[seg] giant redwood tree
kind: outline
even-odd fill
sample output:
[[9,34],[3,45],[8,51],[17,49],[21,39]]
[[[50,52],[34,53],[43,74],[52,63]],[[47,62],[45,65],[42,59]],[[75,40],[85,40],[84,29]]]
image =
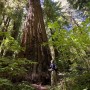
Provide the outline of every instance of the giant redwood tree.
[[50,53],[49,48],[48,46],[44,46],[43,43],[47,42],[47,37],[44,24],[42,11],[40,3],[40,0],[29,0],[29,6],[28,13],[27,15],[25,24],[22,37],[22,46],[25,47],[25,52],[24,54],[27,59],[38,62],[38,63],[34,70],[36,70],[38,72],[46,72],[48,68],[50,59]]

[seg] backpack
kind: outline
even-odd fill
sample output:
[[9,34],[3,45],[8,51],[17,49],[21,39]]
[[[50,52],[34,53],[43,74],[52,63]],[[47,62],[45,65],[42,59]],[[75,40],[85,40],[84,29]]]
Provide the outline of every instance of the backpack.
[[51,64],[50,67],[51,69],[57,71],[57,66],[55,64]]

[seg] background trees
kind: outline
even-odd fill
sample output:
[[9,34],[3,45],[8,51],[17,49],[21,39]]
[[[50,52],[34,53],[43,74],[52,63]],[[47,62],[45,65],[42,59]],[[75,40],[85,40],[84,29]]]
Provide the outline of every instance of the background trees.
[[79,10],[84,10],[88,11],[90,7],[89,4],[90,4],[89,0],[77,0],[71,1],[73,0],[67,0],[73,7]]

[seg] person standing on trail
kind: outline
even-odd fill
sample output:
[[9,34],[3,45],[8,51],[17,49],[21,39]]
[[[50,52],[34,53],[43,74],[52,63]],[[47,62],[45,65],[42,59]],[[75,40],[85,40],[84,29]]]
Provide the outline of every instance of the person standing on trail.
[[56,85],[57,81],[57,77],[56,74],[57,68],[55,63],[54,60],[51,60],[50,67],[49,71],[51,71],[51,86]]

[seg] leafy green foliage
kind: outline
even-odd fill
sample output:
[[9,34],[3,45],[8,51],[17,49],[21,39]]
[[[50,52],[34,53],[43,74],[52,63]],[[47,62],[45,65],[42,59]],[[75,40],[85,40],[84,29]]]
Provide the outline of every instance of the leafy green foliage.
[[35,90],[28,82],[24,82],[24,81],[20,83],[16,84],[14,84],[9,80],[8,79],[0,78],[0,89],[3,90]]
[[83,75],[79,76],[78,75],[75,79],[75,85],[74,90],[75,90],[75,86],[76,87],[81,90],[82,89],[83,90],[84,89],[88,89],[86,90],[90,89],[90,82],[89,84],[90,80],[90,73],[84,73]]
[[0,78],[0,89],[2,90],[2,89],[6,90],[10,90],[13,86],[13,85],[10,80],[6,79]]
[[90,73],[85,72],[84,74],[78,75],[73,75],[75,76],[70,75],[69,77],[64,77],[64,79],[59,83],[55,86],[50,89],[50,90],[54,90],[52,89],[57,90],[64,90],[62,89],[67,90],[89,90],[90,88]]
[[83,62],[84,57],[85,59],[87,48],[90,48],[90,39],[89,34],[90,30],[88,26],[87,28],[88,20],[85,21],[87,22],[82,23],[81,27],[74,27],[74,29],[69,31],[68,30],[60,29],[59,25],[58,24],[58,23],[49,24],[49,27],[53,29],[54,31],[55,29],[55,32],[52,36],[49,41],[49,44],[54,46],[58,51],[59,54],[60,52],[59,57],[61,58],[59,58],[60,60],[58,61],[62,61],[62,60],[66,61],[70,60],[71,62],[75,62],[79,61]]
[[[16,60],[17,59],[12,59],[12,57],[5,57],[7,58],[4,57],[2,58],[0,58],[0,89],[2,90],[3,89],[8,90],[12,89],[13,90],[31,90],[29,89],[33,90],[35,89],[31,88],[30,84],[27,83],[29,82],[25,83],[24,82],[22,83],[20,82],[24,81],[26,76],[31,69],[31,64],[35,64],[36,63],[32,62],[29,60],[23,58],[19,58]],[[20,84],[17,84],[18,83]]]
[[12,37],[11,36],[8,32],[2,32],[0,33],[1,35],[0,36],[4,36],[6,38],[2,40],[1,40],[0,53],[2,56],[5,56],[8,51],[11,52],[12,52],[12,54],[15,58],[16,56],[19,52],[24,50],[20,45],[20,43]]
[[0,58],[0,76],[2,77],[6,77],[10,79],[16,78],[17,80],[18,76],[20,78],[21,76],[21,78],[26,76],[24,75],[26,75],[28,71],[27,72],[27,67],[29,70],[28,66],[32,64],[34,64],[28,60],[22,58],[20,59],[15,60],[17,59],[12,59],[11,61],[11,58]]
[[90,9],[90,4],[89,0],[72,0],[74,1],[70,0],[66,0],[72,5],[73,5],[74,8],[79,9],[86,9],[86,11],[89,7]]
[[80,75],[72,76],[70,74],[70,77],[66,79],[67,87],[66,86],[67,90],[71,90],[69,89],[74,90],[85,90],[83,89],[88,90],[90,89],[90,82],[89,84],[90,80],[90,73],[84,72],[86,73],[84,73]]
[[21,82],[23,83],[18,84],[18,90],[36,90],[32,87],[31,86],[31,85],[26,82]]
[[[20,36],[19,36],[21,32],[20,29],[21,31],[21,26],[23,22],[22,21],[24,20],[22,20],[24,16],[24,12],[23,8],[26,6],[27,0],[2,0],[4,1],[0,1],[1,6],[0,4],[1,7],[0,10],[1,8],[0,13],[0,31],[7,32],[7,30],[9,34],[16,40],[18,37],[18,35],[20,39]],[[0,39],[1,41],[1,37]],[[19,39],[18,41],[20,41]]]
[[17,42],[19,41],[17,41],[7,33],[6,37],[7,38],[3,40],[0,47],[1,50],[10,51],[12,51],[16,53],[20,52],[22,49],[20,46],[21,45]]
[[[53,45],[54,47],[58,52],[58,56],[56,57],[56,61],[60,72],[61,72],[65,73],[66,77],[65,76],[63,77],[65,78],[60,82],[64,84],[61,84],[55,87],[56,90],[64,90],[61,88],[65,88],[67,90],[81,90],[85,89],[88,90],[90,86],[89,82],[88,81],[90,78],[89,67],[90,69],[90,63],[88,54],[90,53],[90,26],[88,25],[90,20],[89,19],[88,17],[87,20],[80,25],[79,27],[75,26],[72,30],[66,30],[60,27],[59,23],[57,21],[54,23],[48,23],[48,27],[52,29],[53,31],[54,29],[54,32],[50,39],[49,40],[49,45]],[[64,83],[63,81],[64,80]]]
[[43,6],[44,13],[46,24],[49,22],[54,22],[60,14],[61,11],[60,4],[59,2],[54,2],[51,0],[44,0],[44,8]]

